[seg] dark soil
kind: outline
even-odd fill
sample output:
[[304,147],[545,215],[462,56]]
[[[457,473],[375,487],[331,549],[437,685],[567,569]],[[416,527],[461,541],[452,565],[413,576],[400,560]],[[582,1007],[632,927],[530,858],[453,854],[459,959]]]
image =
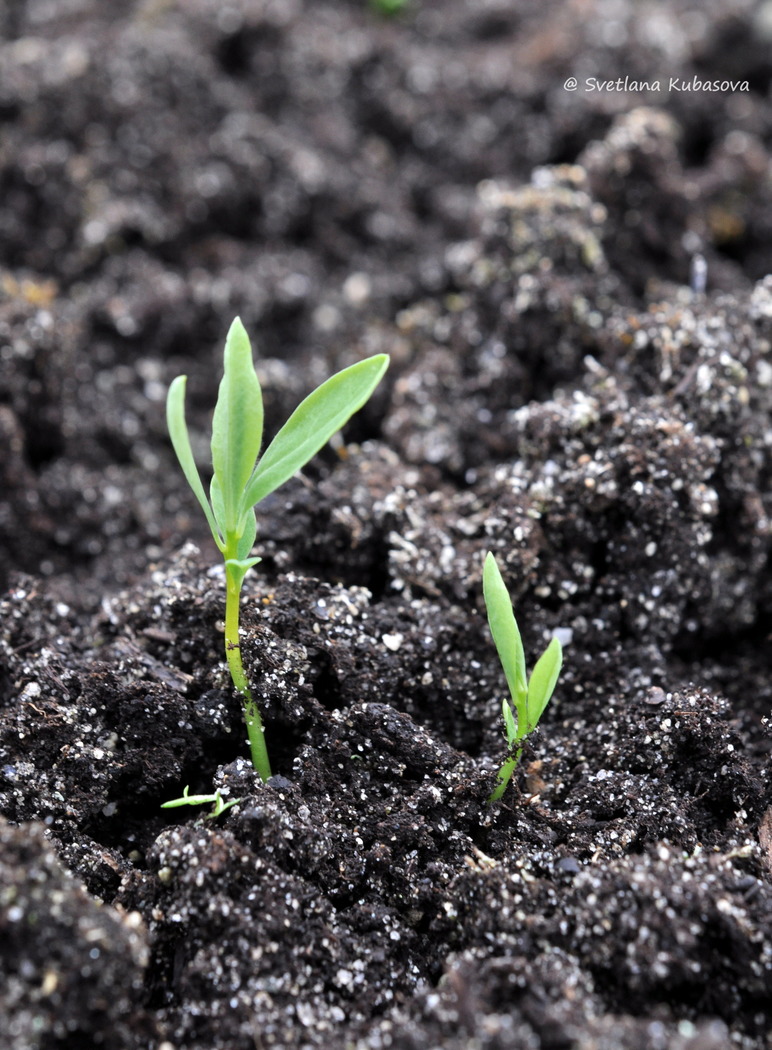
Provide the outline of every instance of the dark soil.
[[[361,0],[7,1],[0,9],[0,576],[0,1043],[4,1050],[344,1050],[768,1050],[772,1045],[772,803],[769,717],[772,694],[772,220],[772,6],[747,0],[666,3],[416,0],[390,20]],[[265,719],[274,777],[263,785],[249,765],[240,701],[230,685],[223,654],[223,574],[165,435],[163,400],[172,377],[188,374],[188,417],[203,468],[225,331],[237,313],[253,336],[271,434],[317,381],[372,352],[391,353],[389,376],[338,442],[259,508],[258,567],[246,579],[242,608],[242,656]],[[568,644],[557,692],[502,803],[487,803],[505,750],[499,709],[505,684],[485,622],[480,580],[485,551],[495,551],[512,594],[530,663],[556,630]],[[589,78],[744,80],[736,89],[587,91]],[[242,800],[214,821],[198,809],[160,809],[185,788]]]

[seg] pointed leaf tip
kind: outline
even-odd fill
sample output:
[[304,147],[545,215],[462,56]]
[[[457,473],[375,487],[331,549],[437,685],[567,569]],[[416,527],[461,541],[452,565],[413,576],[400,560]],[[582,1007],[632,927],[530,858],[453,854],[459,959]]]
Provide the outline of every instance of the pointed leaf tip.
[[217,546],[222,550],[222,546],[214,513],[207,499],[193,455],[185,417],[185,392],[187,376],[177,376],[171,384],[167,394],[166,411],[167,427],[174,451],[187,481],[203,510]]
[[527,692],[525,656],[522,641],[509,594],[494,555],[490,552],[485,559],[483,574],[483,591],[490,629],[518,716],[518,720],[522,724],[526,712],[525,705]]
[[230,326],[224,348],[224,373],[220,385],[213,419],[211,445],[212,461],[219,497],[220,526],[224,534],[232,534],[236,532],[243,516],[243,496],[245,487],[255,466],[262,440],[263,418],[262,392],[252,359],[252,350],[248,335],[240,319],[236,318]]
[[557,638],[553,637],[545,651],[535,665],[528,684],[527,706],[528,710],[528,731],[536,727],[554,692],[562,666],[562,647],[560,642]]
[[235,340],[244,339],[249,343],[249,338],[246,329],[241,320],[240,316],[237,315],[231,323],[226,336],[226,348],[230,342]]
[[367,401],[387,370],[389,363],[389,355],[379,354],[360,361],[335,374],[305,398],[277,434],[261,458],[247,486],[244,501],[244,506],[254,506],[296,474]]

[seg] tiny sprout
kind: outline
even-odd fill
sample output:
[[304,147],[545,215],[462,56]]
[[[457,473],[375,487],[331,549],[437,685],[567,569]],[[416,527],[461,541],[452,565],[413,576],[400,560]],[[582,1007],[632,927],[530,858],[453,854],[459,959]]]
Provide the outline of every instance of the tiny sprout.
[[524,650],[509,594],[504,583],[494,555],[489,552],[486,557],[483,572],[483,590],[490,629],[508,685],[511,702],[505,698],[502,703],[502,712],[509,753],[498,774],[498,783],[488,800],[492,802],[501,798],[521,758],[524,740],[536,727],[553,694],[562,665],[562,648],[558,638],[553,638],[535,666],[529,680],[527,680]]
[[409,0],[370,0],[370,6],[376,13],[384,17],[392,17],[401,14],[404,9],[408,6]]
[[341,370],[312,392],[296,409],[261,456],[263,410],[261,385],[254,367],[249,339],[239,317],[230,326],[224,349],[224,371],[213,416],[211,446],[213,474],[208,499],[193,457],[184,411],[186,376],[179,376],[172,382],[167,395],[167,428],[181,468],[206,517],[215,543],[224,557],[226,582],[225,647],[231,678],[244,699],[245,717],[253,765],[264,782],[271,776],[262,720],[243,668],[239,645],[239,596],[246,573],[262,559],[250,555],[257,533],[255,506],[298,472],[370,397],[388,367],[389,357],[380,353]]
[[214,808],[212,812],[206,815],[208,819],[214,819],[233,806],[243,801],[239,798],[224,803],[220,789],[209,795],[189,795],[189,786],[185,786],[182,797],[162,804],[161,808],[174,808],[186,805],[196,806],[212,804]]

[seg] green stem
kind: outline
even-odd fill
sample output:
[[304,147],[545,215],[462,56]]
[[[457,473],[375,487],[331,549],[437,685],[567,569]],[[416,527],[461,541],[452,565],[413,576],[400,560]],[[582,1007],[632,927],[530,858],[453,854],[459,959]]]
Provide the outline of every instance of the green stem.
[[514,755],[505,760],[499,772],[498,777],[499,782],[494,790],[489,797],[488,802],[490,803],[498,800],[502,797],[519,762],[522,754],[523,749],[522,744]]
[[226,655],[233,683],[244,698],[244,710],[253,766],[265,783],[272,775],[266,746],[263,723],[256,703],[252,695],[242,664],[239,641],[239,601],[243,574],[226,564],[226,586],[225,641]]

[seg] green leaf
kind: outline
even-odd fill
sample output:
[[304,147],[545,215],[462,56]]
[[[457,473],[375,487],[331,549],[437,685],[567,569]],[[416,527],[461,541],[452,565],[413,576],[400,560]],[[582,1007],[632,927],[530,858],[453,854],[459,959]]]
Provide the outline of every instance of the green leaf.
[[235,582],[237,590],[239,590],[248,571],[262,560],[260,557],[252,557],[243,559],[228,559],[225,561],[226,575],[229,575]]
[[257,531],[257,523],[254,509],[250,508],[247,512],[245,529],[241,537],[238,542],[236,554],[238,559],[243,560],[247,558],[255,542]]
[[184,788],[182,797],[177,799],[168,801],[162,804],[160,808],[176,808],[185,805],[199,805],[208,803],[214,801],[214,796],[196,795],[189,795],[189,785]]
[[220,789],[209,795],[189,795],[189,786],[185,786],[182,797],[162,804],[160,808],[176,808],[185,805],[197,806],[210,804],[214,805],[214,811],[207,817],[213,819],[242,801],[240,798],[232,800],[227,803],[223,801]]
[[503,580],[494,555],[489,552],[486,557],[483,572],[483,590],[490,629],[507,681],[510,693],[518,715],[518,720],[522,727],[526,710],[525,706],[527,694],[525,659],[523,645],[514,614],[509,594]]
[[227,335],[224,353],[224,374],[220,386],[212,424],[211,452],[214,474],[222,499],[223,526],[226,538],[237,530],[243,514],[243,496],[245,487],[255,467],[262,440],[263,418],[262,394],[258,378],[254,368],[250,343],[243,325],[237,316]]
[[219,528],[221,535],[226,536],[226,524],[223,495],[219,480],[216,475],[213,475],[210,482],[210,501],[214,516]]
[[562,664],[562,648],[558,638],[553,638],[545,651],[535,665],[528,684],[527,706],[528,714],[528,732],[535,728],[541,716],[552,696],[559,676]]
[[357,363],[334,375],[309,395],[298,407],[278,433],[260,460],[247,486],[244,501],[244,506],[254,506],[288,480],[305,465],[369,398],[388,367],[389,359],[387,355],[379,354]]
[[508,744],[511,748],[518,738],[517,733],[517,724],[509,701],[505,698],[502,702],[502,714],[505,727],[505,733]]
[[172,383],[168,391],[166,408],[167,426],[174,450],[187,481],[200,504],[203,510],[215,541],[219,549],[223,551],[223,542],[218,531],[218,525],[205,493],[192,452],[185,417],[184,403],[185,397],[186,376],[179,376]]

